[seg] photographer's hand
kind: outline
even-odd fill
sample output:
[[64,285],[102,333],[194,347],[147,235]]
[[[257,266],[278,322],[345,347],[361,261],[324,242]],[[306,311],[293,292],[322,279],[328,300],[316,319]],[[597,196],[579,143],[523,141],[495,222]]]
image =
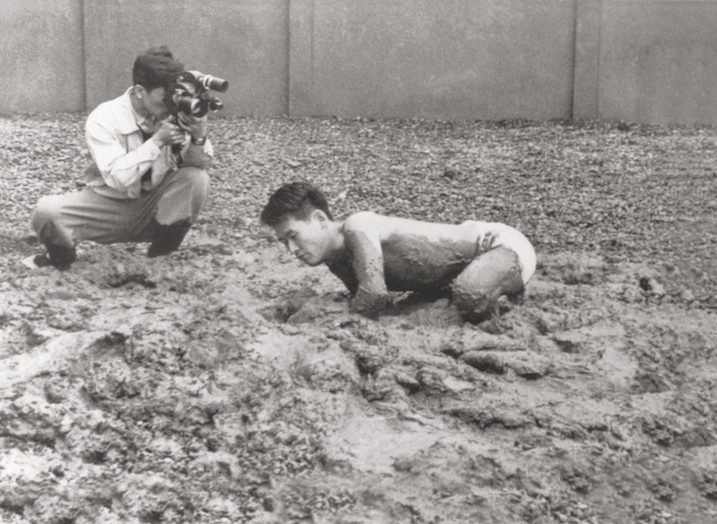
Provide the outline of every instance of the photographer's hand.
[[155,143],[160,148],[166,145],[172,145],[182,143],[184,140],[186,135],[183,129],[173,122],[174,118],[175,117],[171,116],[161,121],[160,125],[155,131],[151,138]]
[[180,112],[178,114],[178,122],[181,127],[191,135],[192,139],[203,140],[206,136],[207,132],[206,128],[207,120],[207,114],[201,117],[197,117]]

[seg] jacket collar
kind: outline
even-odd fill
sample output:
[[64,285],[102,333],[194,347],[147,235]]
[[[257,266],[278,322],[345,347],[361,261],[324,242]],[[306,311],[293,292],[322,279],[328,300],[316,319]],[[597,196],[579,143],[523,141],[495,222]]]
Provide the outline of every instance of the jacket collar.
[[[146,120],[148,124],[153,123],[152,117],[146,118],[142,116],[136,111],[132,105],[130,95],[135,87],[130,87],[124,94],[119,97],[119,102],[120,110],[118,114],[119,118],[119,129],[122,134],[127,135],[140,131],[140,124],[144,124]],[[153,124],[148,126],[152,128]]]

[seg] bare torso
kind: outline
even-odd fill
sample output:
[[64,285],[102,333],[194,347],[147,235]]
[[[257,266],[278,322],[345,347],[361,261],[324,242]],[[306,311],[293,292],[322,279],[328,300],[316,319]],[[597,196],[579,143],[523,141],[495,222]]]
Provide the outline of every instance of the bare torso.
[[384,276],[388,291],[402,291],[407,290],[416,291],[429,290],[446,286],[472,261],[476,254],[476,240],[464,226],[436,224],[425,224],[421,230],[413,231],[395,231],[381,241],[384,263]]
[[372,295],[380,295],[390,291],[435,291],[446,286],[480,253],[492,248],[493,236],[482,234],[472,221],[460,225],[430,223],[363,212],[350,216],[344,224],[345,253],[328,263],[329,268],[344,282],[352,293],[359,291]]

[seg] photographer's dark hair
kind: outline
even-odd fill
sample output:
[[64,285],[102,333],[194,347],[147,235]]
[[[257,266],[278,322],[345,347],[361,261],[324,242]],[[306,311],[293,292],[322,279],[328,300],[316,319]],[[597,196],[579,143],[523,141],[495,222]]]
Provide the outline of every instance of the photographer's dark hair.
[[174,58],[168,47],[164,46],[155,46],[143,52],[136,57],[133,68],[133,85],[141,85],[149,91],[162,87],[166,89],[172,85],[176,80],[179,74],[185,71],[184,65]]
[[326,197],[318,188],[307,182],[294,182],[283,186],[272,195],[261,214],[261,222],[271,227],[276,226],[289,215],[302,220],[307,220],[314,208],[324,212],[330,220],[333,220]]

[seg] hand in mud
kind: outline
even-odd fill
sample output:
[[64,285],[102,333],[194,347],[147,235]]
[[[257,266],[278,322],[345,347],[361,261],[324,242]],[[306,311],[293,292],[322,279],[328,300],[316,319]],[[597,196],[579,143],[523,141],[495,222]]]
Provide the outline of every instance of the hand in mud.
[[184,130],[174,123],[174,117],[171,116],[161,121],[160,126],[155,131],[151,139],[155,142],[158,147],[162,147],[168,145],[180,144],[184,141],[186,136]]
[[359,290],[351,301],[350,307],[350,311],[354,313],[359,313],[374,320],[378,319],[379,315],[390,305],[391,301],[389,295],[370,295]]

